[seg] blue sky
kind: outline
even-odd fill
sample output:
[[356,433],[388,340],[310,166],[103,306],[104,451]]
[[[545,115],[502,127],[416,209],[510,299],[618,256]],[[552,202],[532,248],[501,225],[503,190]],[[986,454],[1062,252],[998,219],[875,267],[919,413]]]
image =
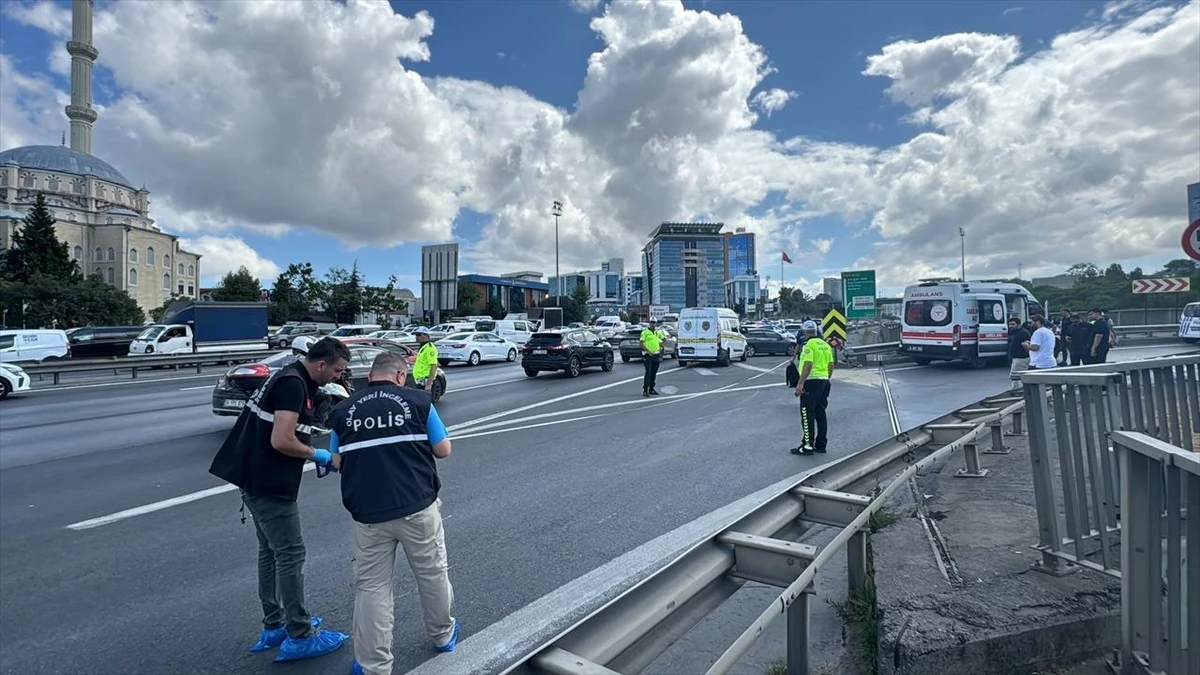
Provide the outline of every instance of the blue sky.
[[[754,126],[780,141],[801,137],[812,143],[851,145],[884,153],[906,146],[919,134],[943,130],[905,120],[915,108],[888,95],[888,87],[902,78],[864,76],[869,57],[900,41],[923,42],[951,34],[972,33],[1019,38],[1021,55],[1007,65],[1013,69],[1048,47],[1056,36],[1096,21],[1102,5],[1095,2],[806,2],[709,0],[683,3],[688,10],[737,15],[747,38],[765,51],[770,69],[753,90],[779,89],[796,93],[787,105],[769,115],[760,112]],[[606,11],[604,4],[588,14],[558,1],[392,0],[395,11],[411,18],[423,10],[433,17],[433,33],[424,39],[431,57],[425,61],[403,60],[403,67],[431,81],[452,78],[514,88],[571,115],[588,74],[589,56],[605,49],[605,41],[588,23]],[[765,225],[758,246],[761,273],[779,277],[779,250],[786,250],[797,263],[786,268],[787,279],[811,286],[821,278],[877,260],[892,264],[905,258],[891,249],[911,244],[904,237],[920,237],[921,270],[958,268],[957,229],[943,223],[934,238],[913,224],[898,234],[882,226],[866,227],[885,199],[874,195],[843,196],[870,204],[865,208],[812,208],[815,199],[785,198],[775,189],[769,198],[741,209],[752,220],[784,205],[812,214]],[[320,227],[289,221],[285,214],[266,223],[262,210],[219,209],[221,227],[209,232],[171,217],[186,210],[196,219],[196,204],[153,213],[164,228],[194,239],[204,235],[239,239],[256,252],[263,271],[310,259],[319,268],[357,263],[373,282],[395,273],[403,285],[417,285],[420,244],[444,241],[444,236],[405,237],[405,243],[362,241],[358,247],[344,243],[335,223]],[[69,81],[48,56],[62,52],[61,37],[14,18],[12,10],[0,14],[0,50],[23,76],[42,76],[64,93]],[[485,236],[494,214],[461,204],[453,221],[453,235],[467,249],[462,271],[494,274],[530,267],[530,261],[473,249]],[[627,255],[627,269],[638,266],[631,256],[657,222],[679,214],[644,213],[644,222],[623,222],[619,242],[606,242],[604,222],[592,222],[592,241],[604,242],[591,260],[582,242],[566,258],[563,269],[595,267],[613,253]],[[128,136],[130,125],[105,112],[96,126],[97,152],[126,172],[133,181],[146,183],[158,203],[177,204],[178,180],[156,185],[156,175],[139,175],[137,159],[124,166],[119,133]],[[1075,258],[1006,255],[992,235],[974,251],[975,234],[993,230],[986,222],[963,222],[968,228],[968,255],[991,275],[1015,275],[1017,262],[1049,272]],[[113,46],[101,43],[98,18],[97,105],[118,108],[134,94],[148,96],[133,69],[105,61]],[[890,193],[891,186],[877,179],[817,186],[833,191]],[[1164,247],[1165,234],[1138,248],[1132,262],[1179,257]],[[1122,258],[1112,244],[1079,253],[1100,263]],[[34,120],[19,138],[24,141],[32,129],[65,129],[65,119],[50,119]],[[536,247],[540,270],[553,271],[552,245]],[[205,282],[212,283],[219,254],[214,251]],[[494,211],[505,202],[502,190],[488,200]],[[712,216],[699,205],[691,217]],[[271,224],[294,226],[281,235]],[[826,253],[812,242],[831,241]],[[61,0],[53,4],[64,12],[70,3]],[[405,228],[404,213],[399,213],[397,228]],[[39,142],[58,143],[58,133]],[[116,78],[109,67],[125,68]],[[1185,208],[1180,186],[1179,206]]]

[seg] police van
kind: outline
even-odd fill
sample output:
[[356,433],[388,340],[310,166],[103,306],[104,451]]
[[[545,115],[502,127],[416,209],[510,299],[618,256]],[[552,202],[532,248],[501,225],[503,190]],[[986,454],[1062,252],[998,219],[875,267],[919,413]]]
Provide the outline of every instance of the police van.
[[723,366],[728,366],[734,357],[746,362],[746,338],[740,331],[740,321],[737,313],[727,308],[686,308],[680,313],[677,328],[678,341],[677,346],[677,358],[680,366],[698,362],[714,362]]
[[945,279],[927,279],[906,288],[903,300],[900,352],[909,356],[919,365],[926,365],[935,360],[961,361],[975,368],[984,368],[991,360],[1003,361],[1007,354],[1007,322],[1009,317],[1017,317],[1023,326],[1031,315],[1044,312],[1030,291],[1017,284],[993,281],[974,281],[964,282]]
[[1194,302],[1186,305],[1182,312],[1179,326],[1178,337],[1188,342],[1200,342],[1200,302]]

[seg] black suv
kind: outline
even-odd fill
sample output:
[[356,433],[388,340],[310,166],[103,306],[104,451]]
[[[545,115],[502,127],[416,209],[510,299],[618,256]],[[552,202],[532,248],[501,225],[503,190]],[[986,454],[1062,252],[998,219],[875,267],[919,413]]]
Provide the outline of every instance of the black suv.
[[583,368],[598,366],[607,373],[614,368],[614,359],[612,347],[608,342],[600,339],[594,332],[584,329],[569,329],[567,330],[535,333],[522,348],[522,365],[527,377],[536,377],[540,371],[564,371],[568,377],[577,377]]

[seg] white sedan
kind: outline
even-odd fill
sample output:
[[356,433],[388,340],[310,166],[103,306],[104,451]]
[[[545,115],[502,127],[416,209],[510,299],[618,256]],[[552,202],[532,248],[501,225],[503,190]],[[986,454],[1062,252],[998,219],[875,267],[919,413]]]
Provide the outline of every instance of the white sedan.
[[6,398],[10,393],[28,391],[30,388],[31,379],[25,371],[17,365],[9,363],[0,363],[0,399]]
[[515,361],[519,350],[516,344],[491,332],[459,332],[436,341],[439,363],[444,366],[452,362],[464,362],[473,366],[485,361]]

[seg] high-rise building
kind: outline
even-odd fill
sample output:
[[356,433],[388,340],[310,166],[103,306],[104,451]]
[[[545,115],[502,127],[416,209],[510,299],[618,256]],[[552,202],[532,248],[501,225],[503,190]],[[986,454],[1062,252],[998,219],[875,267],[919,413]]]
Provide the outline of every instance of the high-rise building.
[[725,258],[725,241],[720,231],[724,223],[663,223],[652,232],[650,242],[643,248],[642,269],[648,304],[668,305],[676,312],[688,307],[725,306],[724,280]]
[[646,303],[643,302],[643,276],[639,273],[630,273],[623,276],[622,293],[622,304],[625,306],[638,306]]
[[823,278],[823,293],[832,297],[835,301],[840,302],[842,301],[842,291],[843,287],[841,279],[836,277]]
[[421,250],[422,261],[421,276],[423,313],[428,320],[440,323],[443,311],[447,313],[456,309],[458,298],[458,275],[459,247],[457,243],[423,246]]
[[724,245],[724,280],[728,281],[737,277],[757,276],[756,263],[756,243],[755,234],[748,232],[743,228],[738,228],[734,233],[723,233]]
[[550,296],[555,296],[560,294],[560,287],[562,297],[571,296],[577,286],[582,285],[588,288],[588,276],[586,272],[578,272],[574,273],[561,275],[561,287],[558,277],[552,276],[548,278],[548,286]]

